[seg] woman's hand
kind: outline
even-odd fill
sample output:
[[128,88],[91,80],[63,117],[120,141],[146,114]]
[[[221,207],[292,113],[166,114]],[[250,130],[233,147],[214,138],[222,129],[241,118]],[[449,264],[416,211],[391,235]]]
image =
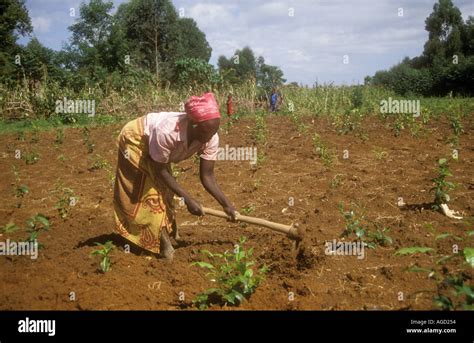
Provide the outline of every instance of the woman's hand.
[[229,216],[229,220],[233,222],[237,219],[236,218],[237,213],[235,207],[231,204],[230,204],[223,207],[224,212]]
[[204,214],[204,213],[201,206],[198,202],[191,198],[185,198],[185,202],[188,210],[191,214],[199,216],[203,216]]

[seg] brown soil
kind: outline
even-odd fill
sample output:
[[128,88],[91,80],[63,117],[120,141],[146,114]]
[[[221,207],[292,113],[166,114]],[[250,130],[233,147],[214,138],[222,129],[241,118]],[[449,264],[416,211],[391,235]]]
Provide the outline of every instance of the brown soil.
[[[23,227],[27,218],[39,212],[49,216],[52,230],[40,234],[40,242],[45,245],[36,261],[24,256],[0,256],[0,310],[38,309],[189,309],[194,296],[211,286],[199,268],[189,265],[200,258],[199,249],[221,252],[232,247],[242,235],[248,237],[248,247],[254,247],[256,263],[270,265],[268,276],[252,297],[241,305],[239,309],[433,309],[432,298],[437,285],[424,274],[406,272],[405,268],[415,263],[422,265],[434,264],[433,255],[393,256],[397,249],[408,246],[429,246],[447,250],[455,241],[448,239],[435,243],[435,235],[425,224],[431,223],[438,233],[447,232],[459,235],[472,227],[472,222],[453,220],[429,209],[428,203],[433,199],[431,179],[436,176],[437,159],[452,155],[446,139],[452,133],[447,122],[432,123],[421,138],[413,138],[406,129],[398,138],[379,119],[369,118],[363,124],[367,140],[356,134],[340,135],[326,119],[307,120],[308,134],[299,134],[289,118],[273,116],[267,119],[269,132],[264,163],[255,171],[247,161],[219,161],[216,165],[216,175],[223,190],[239,209],[253,203],[256,209],[251,215],[287,224],[297,223],[306,230],[305,245],[298,258],[290,240],[267,229],[230,223],[218,218],[206,217],[200,220],[178,207],[178,223],[182,240],[172,264],[134,248],[127,254],[123,249],[125,242],[113,233],[112,186],[106,169],[88,170],[96,153],[115,165],[116,160],[115,138],[121,125],[91,128],[91,139],[96,145],[93,153],[89,155],[82,141],[82,129],[66,129],[63,145],[54,145],[55,132],[41,132],[37,143],[19,141],[11,134],[0,136],[0,168],[2,203],[0,207],[0,226],[12,221]],[[351,200],[364,207],[368,218],[391,228],[392,245],[366,250],[367,258],[360,260],[355,256],[329,256],[325,254],[324,242],[340,238],[345,225],[337,206],[342,201],[347,208]],[[468,217],[474,215],[474,126],[471,119],[464,122],[465,133],[459,140],[459,161],[451,161],[452,180],[459,185],[451,194],[450,207]],[[182,170],[177,180],[207,207],[220,208],[199,183],[197,164],[190,160],[177,165]],[[252,144],[251,130],[254,121],[243,118],[232,127],[229,134],[221,133],[221,146],[247,146]],[[58,196],[55,185],[58,180],[75,192],[79,200],[66,218],[62,220],[54,207]],[[105,274],[98,272],[98,258],[90,255],[95,243],[111,240],[119,247],[112,255],[112,270]],[[320,133],[322,140],[338,154],[331,168],[327,168],[313,151],[311,136],[314,132]],[[30,193],[23,198],[14,197],[12,165],[18,165],[21,182],[29,187]],[[31,166],[13,158],[16,149],[39,152],[40,160]],[[19,240],[27,237],[23,229],[14,233],[0,234],[0,240]],[[376,159],[374,149],[387,152],[384,159]],[[340,184],[331,188],[331,180],[339,174]],[[396,205],[400,196],[409,206],[401,208]],[[294,206],[288,206],[289,197],[294,197]],[[69,299],[70,292],[75,292],[75,302]],[[349,152],[349,159],[342,158],[345,149]],[[404,299],[399,301],[399,292],[403,292]]]

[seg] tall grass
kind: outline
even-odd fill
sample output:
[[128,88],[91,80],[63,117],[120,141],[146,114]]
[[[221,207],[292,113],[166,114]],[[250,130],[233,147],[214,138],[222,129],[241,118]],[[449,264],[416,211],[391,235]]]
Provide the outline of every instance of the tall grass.
[[[60,87],[58,83],[52,81],[38,87],[31,87],[29,82],[20,83],[13,89],[0,85],[0,108],[1,118],[4,122],[25,119],[46,119],[58,122],[80,121],[80,118],[70,118],[66,115],[55,113],[56,101],[65,97],[70,100],[95,100],[95,108],[96,116],[109,116],[117,119],[132,118],[154,111],[182,111],[186,100],[193,94],[198,94],[211,89],[215,94],[222,113],[226,112],[225,108],[228,95],[232,94],[236,115],[246,115],[264,112],[268,107],[268,95],[251,80],[236,86],[226,85],[213,89],[202,86],[195,88],[175,89],[169,86],[163,88],[150,83],[144,83],[139,87],[127,85],[126,79],[120,89],[104,85],[100,87],[92,85],[76,90]],[[299,117],[311,116],[315,117],[324,116],[341,126],[348,118],[355,121],[360,120],[361,116],[376,115],[385,118],[391,116],[380,112],[380,101],[384,99],[403,99],[391,91],[376,86],[339,86],[327,85],[311,87],[301,87],[290,85],[279,88],[283,101],[278,114],[291,116],[296,122]],[[438,118],[442,116],[463,118],[474,112],[474,101],[469,98],[422,98],[414,96],[404,98],[411,100],[420,100],[422,116],[425,123],[431,118]]]

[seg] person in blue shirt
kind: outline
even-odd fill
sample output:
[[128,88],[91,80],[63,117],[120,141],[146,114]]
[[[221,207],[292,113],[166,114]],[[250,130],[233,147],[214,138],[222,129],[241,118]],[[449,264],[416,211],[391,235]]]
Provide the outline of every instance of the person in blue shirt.
[[279,98],[276,88],[272,88],[272,91],[270,97],[270,108],[271,112],[276,112],[278,109],[278,96]]

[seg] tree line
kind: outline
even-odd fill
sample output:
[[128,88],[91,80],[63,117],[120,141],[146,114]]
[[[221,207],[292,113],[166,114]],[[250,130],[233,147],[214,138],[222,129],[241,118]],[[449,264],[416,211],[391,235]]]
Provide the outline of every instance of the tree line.
[[444,96],[449,95],[474,96],[474,17],[470,16],[465,22],[460,11],[450,0],[440,0],[433,6],[433,12],[425,19],[425,28],[429,34],[422,54],[411,59],[407,57],[400,63],[385,71],[377,71],[373,77],[366,77],[365,84],[379,85],[389,88],[402,95]]
[[138,87],[145,84],[157,84],[161,86],[178,88],[192,86],[211,87],[226,84],[237,84],[252,80],[260,86],[267,88],[280,85],[286,81],[280,68],[266,64],[263,56],[256,57],[249,46],[237,51],[228,58],[220,55],[217,69],[209,63],[212,51],[204,33],[200,30],[193,19],[181,16],[170,0],[135,0],[119,5],[116,12],[112,15],[113,5],[112,1],[92,0],[80,5],[78,19],[69,28],[71,35],[68,41],[59,52],[43,46],[35,36],[24,46],[17,43],[19,36],[32,35],[33,29],[24,0],[0,0],[0,40],[2,47],[0,54],[0,82],[11,87],[26,81],[30,84],[56,82],[62,87],[69,87],[77,90],[93,86],[118,88],[129,87]]

